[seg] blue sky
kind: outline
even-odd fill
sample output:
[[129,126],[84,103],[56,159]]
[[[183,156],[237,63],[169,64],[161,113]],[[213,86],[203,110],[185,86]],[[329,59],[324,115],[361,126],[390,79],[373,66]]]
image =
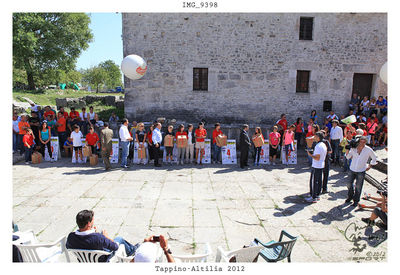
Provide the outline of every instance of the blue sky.
[[121,34],[122,36],[122,18],[121,13],[90,13],[91,20],[90,27],[94,36],[93,42],[89,44],[89,47],[83,52],[81,54],[77,61],[76,68],[79,70],[95,66],[104,61],[112,59],[119,67],[123,58],[123,48]]

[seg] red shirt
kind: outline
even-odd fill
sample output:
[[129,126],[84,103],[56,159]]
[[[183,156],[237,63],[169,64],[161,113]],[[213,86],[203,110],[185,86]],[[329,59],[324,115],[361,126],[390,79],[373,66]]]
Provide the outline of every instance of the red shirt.
[[25,147],[27,147],[25,143],[28,143],[29,146],[32,146],[33,144],[33,136],[29,134],[25,134],[23,137],[23,143]]
[[183,135],[186,136],[186,138],[188,138],[188,134],[184,131],[182,132],[176,132],[175,138],[178,139],[178,135],[179,136]]
[[58,126],[57,131],[60,132],[65,132],[66,130],[66,118],[62,115],[61,115],[57,122],[59,124],[61,124],[61,126]]
[[51,116],[55,117],[55,113],[51,110],[48,110],[50,111],[46,111],[44,114],[44,116],[46,119],[48,115],[53,115]]
[[152,139],[152,132],[148,132],[147,135],[146,139],[147,137],[147,141],[151,146],[153,144]]
[[278,145],[279,141],[280,136],[281,137],[280,133],[276,132],[277,133],[271,132],[269,136],[269,143],[274,146]]
[[367,136],[368,134],[366,130],[363,130],[363,136]]
[[25,121],[25,122],[21,120],[18,124],[19,128],[19,133],[20,135],[24,135],[26,134],[26,130],[25,130],[21,128],[25,127],[29,128],[30,127],[29,123]]
[[93,132],[93,134],[89,133],[86,136],[86,140],[87,144],[92,146],[96,144],[96,143],[99,139],[99,138],[96,132]]
[[75,118],[79,117],[79,112],[75,111],[73,112],[71,111],[69,115],[71,119],[75,119]]
[[57,117],[58,119],[63,116],[66,120],[68,117],[68,113],[64,111],[65,112],[58,112]]
[[285,119],[281,119],[276,123],[282,126],[283,130],[286,130],[288,125],[287,120]]
[[[372,119],[370,118],[368,118],[367,121],[367,123],[370,123]],[[378,117],[377,119],[375,116],[375,122],[378,123],[379,123]]]
[[217,143],[216,142],[216,138],[218,135],[222,135],[224,133],[220,130],[218,130],[218,131],[214,129],[212,135],[213,140],[213,144]]
[[296,122],[295,126],[296,124],[296,131],[295,129],[296,133],[302,133],[303,132],[303,128],[304,124],[303,123],[297,124]]
[[199,129],[201,128],[195,130],[196,142],[204,142],[205,140],[205,138],[197,138],[200,136],[206,136],[207,134],[207,133],[206,129],[202,128],[204,129]]

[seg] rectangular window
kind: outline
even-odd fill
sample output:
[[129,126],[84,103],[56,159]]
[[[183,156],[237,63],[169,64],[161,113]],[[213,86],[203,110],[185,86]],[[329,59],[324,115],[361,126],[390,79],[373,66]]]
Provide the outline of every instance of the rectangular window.
[[194,68],[193,71],[193,90],[196,91],[196,90],[201,91],[208,91],[208,68]]
[[308,93],[309,91],[309,81],[310,71],[303,71],[299,70],[297,71],[296,84],[296,92],[301,93]]
[[300,20],[299,39],[302,40],[313,40],[313,18],[307,17],[301,17]]

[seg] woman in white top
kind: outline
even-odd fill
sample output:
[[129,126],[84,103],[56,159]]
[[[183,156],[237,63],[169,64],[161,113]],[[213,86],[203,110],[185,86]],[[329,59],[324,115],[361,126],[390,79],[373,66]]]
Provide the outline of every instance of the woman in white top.
[[95,124],[97,119],[97,115],[94,111],[93,106],[90,106],[89,109],[89,113],[87,113],[89,121],[91,127],[94,127]]
[[360,104],[360,110],[364,115],[368,115],[369,107],[369,103],[370,103],[368,99],[368,96],[364,96],[364,97]]
[[188,131],[187,129],[188,137],[188,143],[187,145],[185,155],[186,153],[186,162],[189,163],[193,163],[194,161],[194,139],[194,133],[193,128],[194,128],[192,124],[188,124]]
[[87,112],[85,107],[83,107],[82,110],[83,111],[79,114],[80,118],[80,128],[82,129],[82,133],[85,137],[88,131],[89,117],[89,116]]
[[376,114],[377,116],[377,111],[376,98],[374,97],[372,97],[369,103],[369,118],[372,114]]

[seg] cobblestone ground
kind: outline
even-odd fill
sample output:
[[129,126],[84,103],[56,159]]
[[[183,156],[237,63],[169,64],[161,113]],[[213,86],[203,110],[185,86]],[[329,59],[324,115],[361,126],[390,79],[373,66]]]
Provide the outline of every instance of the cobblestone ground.
[[[110,236],[123,236],[134,244],[149,235],[163,234],[169,237],[171,247],[176,254],[189,254],[203,251],[205,241],[210,243],[213,251],[210,261],[214,262],[217,246],[230,250],[241,248],[256,237],[264,241],[277,240],[282,229],[298,237],[292,255],[292,262],[311,262],[386,261],[387,240],[380,241],[386,234],[376,226],[367,228],[360,218],[370,216],[370,211],[359,211],[344,202],[347,193],[346,182],[348,176],[335,166],[331,171],[329,182],[329,193],[323,195],[317,204],[307,204],[303,198],[308,194],[310,170],[305,163],[305,158],[300,157],[299,164],[290,166],[275,166],[253,167],[244,171],[235,166],[208,165],[198,166],[164,166],[156,169],[152,166],[134,166],[128,169],[116,168],[106,173],[100,163],[97,167],[91,167],[87,164],[74,165],[65,159],[55,163],[42,163],[38,165],[26,165],[22,162],[13,165],[13,219],[21,230],[33,229],[40,241],[52,241],[76,229],[75,216],[81,209],[93,209],[95,213],[95,223],[98,229],[106,229]],[[376,195],[376,189],[365,181],[363,191]],[[362,200],[368,205],[374,203]],[[362,228],[355,231],[355,225]],[[361,236],[357,242],[354,236]]]

